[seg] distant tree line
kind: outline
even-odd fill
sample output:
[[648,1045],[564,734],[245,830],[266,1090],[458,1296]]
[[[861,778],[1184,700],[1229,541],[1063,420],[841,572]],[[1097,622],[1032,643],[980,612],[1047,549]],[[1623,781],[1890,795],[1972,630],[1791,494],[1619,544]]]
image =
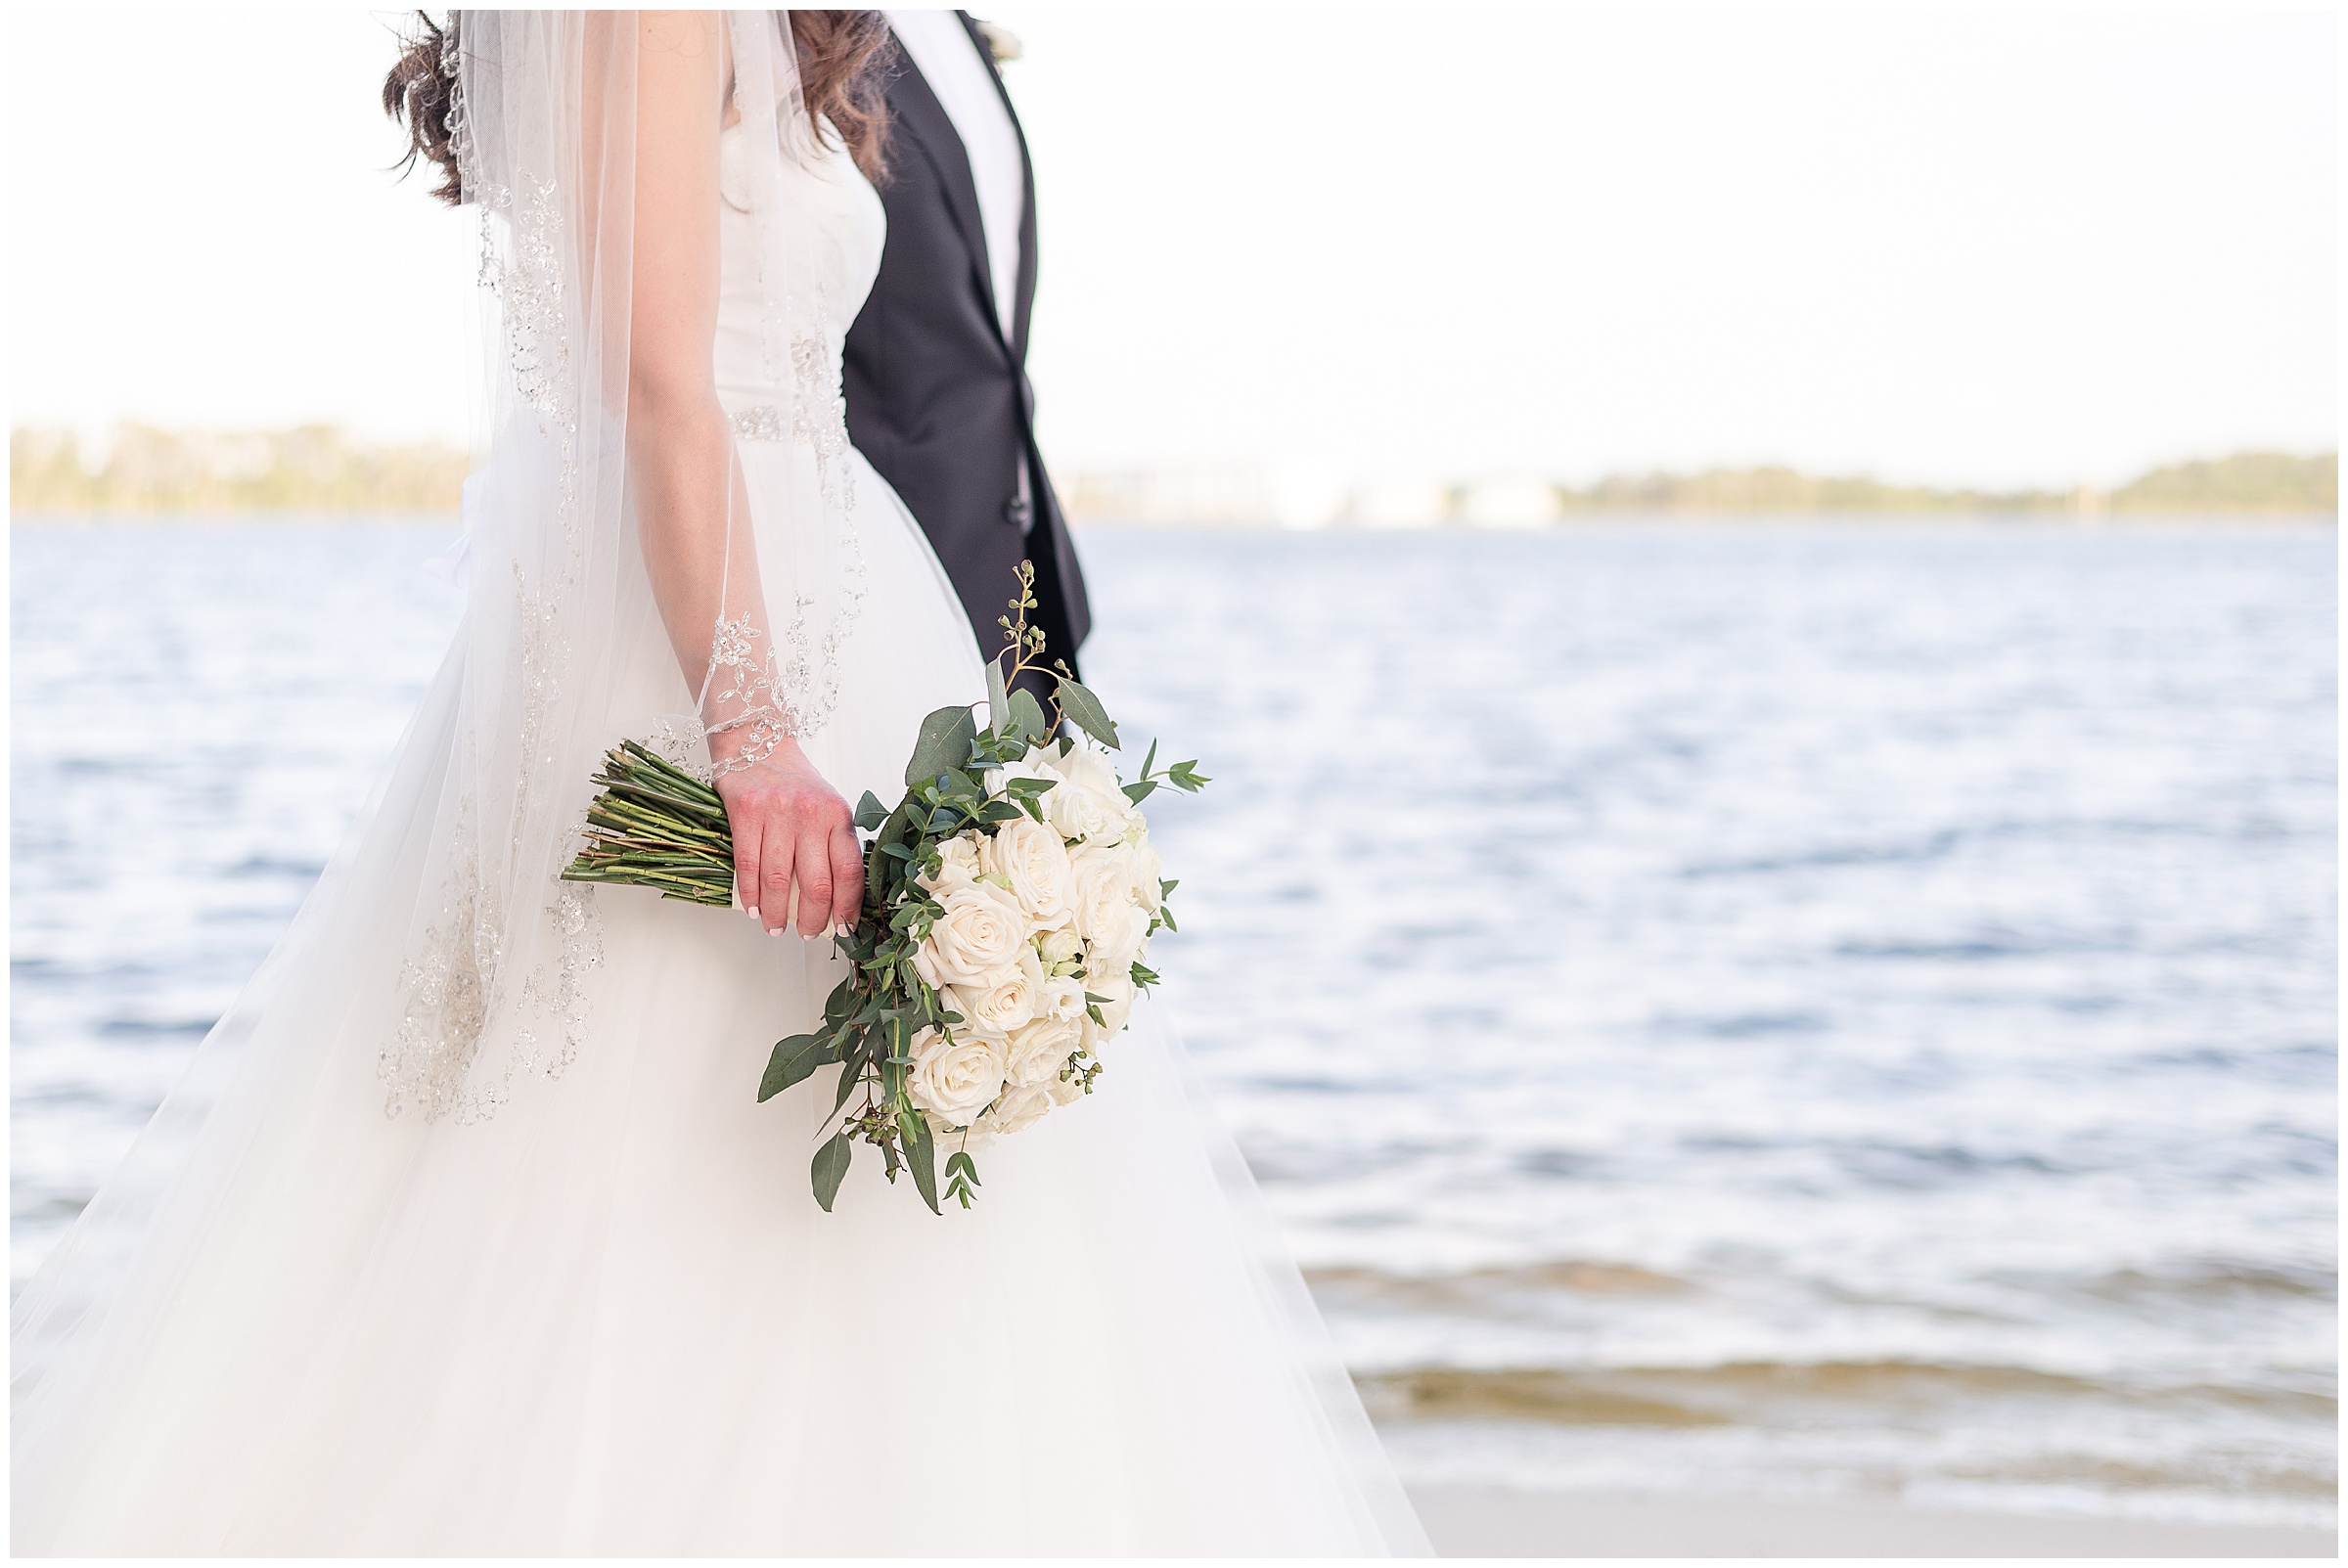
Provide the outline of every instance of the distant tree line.
[[1565,511],[1762,513],[1875,512],[1880,513],[1959,512],[1964,513],[2172,514],[2203,513],[2337,514],[2337,454],[2298,455],[2280,452],[2246,452],[2228,457],[2159,467],[2108,492],[2089,485],[2061,491],[1946,489],[1894,485],[1867,477],[1819,477],[1777,467],[1610,477],[1585,488],[1558,486],[1558,504]]
[[[70,430],[12,429],[9,465],[12,512],[50,515],[158,515],[453,513],[471,462],[466,451],[436,443],[382,444],[357,441],[333,426],[251,432],[174,432],[136,424],[117,426],[101,454],[88,453]],[[1922,513],[2124,515],[2166,514],[2337,514],[2337,454],[2248,453],[2160,467],[2115,489],[1992,491],[1900,486],[1866,477],[1822,477],[1775,467],[1608,477],[1587,487],[1558,486],[1540,509],[1557,515],[1583,513]],[[1063,488],[1081,503],[1087,479],[1075,474]]]
[[258,432],[175,432],[138,425],[117,426],[102,456],[89,454],[70,430],[13,428],[10,447],[11,511],[15,513],[193,515],[274,513],[403,514],[454,512],[471,464],[468,452],[439,444],[385,445],[356,441],[336,427],[321,426]]

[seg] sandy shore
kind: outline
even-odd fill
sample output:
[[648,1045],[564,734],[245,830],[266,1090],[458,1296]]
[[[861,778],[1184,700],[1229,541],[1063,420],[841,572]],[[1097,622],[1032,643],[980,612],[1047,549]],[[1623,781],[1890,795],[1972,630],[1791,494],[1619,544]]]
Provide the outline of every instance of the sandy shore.
[[1669,1557],[1673,1556],[2140,1557],[2335,1556],[2337,1535],[2317,1530],[2187,1524],[1935,1510],[1875,1501],[1805,1502],[1600,1494],[1543,1494],[1427,1486],[1411,1490],[1436,1549],[1446,1556]]

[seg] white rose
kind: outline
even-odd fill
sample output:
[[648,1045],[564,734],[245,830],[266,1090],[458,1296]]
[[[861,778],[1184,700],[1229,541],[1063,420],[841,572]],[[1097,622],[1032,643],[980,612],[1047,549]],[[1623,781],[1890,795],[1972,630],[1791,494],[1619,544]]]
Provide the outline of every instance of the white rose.
[[1148,927],[1148,916],[1134,900],[1131,877],[1122,857],[1110,850],[1086,844],[1072,856],[1075,928],[1106,966],[1121,970],[1128,967]]
[[1024,913],[1037,927],[1049,929],[1065,923],[1070,914],[1071,871],[1067,853],[1059,832],[1051,827],[1023,817],[1003,826],[988,843],[989,868],[1007,881]]
[[1008,1136],[1024,1130],[1039,1120],[1060,1102],[1044,1084],[1027,1087],[1015,1087],[1005,1093],[1002,1099],[980,1124],[984,1132],[998,1136]]
[[1041,801],[1048,801],[1063,780],[1057,765],[1058,753],[1056,745],[1033,746],[1025,755],[986,774],[982,781],[990,796],[1004,795],[1008,782],[1015,780],[1042,780],[1054,784],[1054,791],[1045,793]]
[[1034,1019],[1048,982],[1033,949],[1022,948],[1014,962],[991,974],[971,982],[952,985],[943,993],[946,1006],[966,1020],[955,1032],[974,1032],[1001,1040]]
[[1082,981],[1070,976],[1053,976],[1046,981],[1036,1013],[1036,1017],[1073,1021],[1082,1016],[1086,1004],[1084,1000],[1085,989]]
[[1048,819],[1067,839],[1084,839],[1089,845],[1112,845],[1140,826],[1141,817],[1119,785],[1107,753],[1079,743],[1054,762],[1061,782],[1040,802]]
[[1162,859],[1149,840],[1146,829],[1127,835],[1117,852],[1125,867],[1136,901],[1145,912],[1154,916],[1162,904]]
[[1049,972],[1056,974],[1063,972],[1065,966],[1074,964],[1082,955],[1082,940],[1072,928],[1062,927],[1045,932],[1036,942],[1040,960]]
[[1029,941],[1028,924],[1012,895],[987,883],[973,882],[947,893],[939,900],[943,910],[915,955],[916,969],[931,987],[974,982],[1014,963]]
[[[1085,968],[1088,976],[1129,979],[1133,964],[1143,957],[1147,944],[1149,916],[1136,906],[1128,904],[1121,907],[1113,922],[1104,926],[1100,939],[1088,948]],[[1099,985],[1091,985],[1090,989],[1099,992]]]
[[1103,1042],[1122,1030],[1128,1019],[1138,993],[1129,974],[1109,975],[1105,974],[1089,978],[1085,983],[1090,994],[1109,999],[1095,1005],[1102,1015],[1103,1022],[1095,1023],[1088,1012],[1081,1026],[1083,1045],[1097,1053]]
[[956,1123],[936,1114],[925,1112],[925,1120],[928,1123],[942,1157],[961,1150],[978,1151],[984,1149],[991,1141],[993,1125],[992,1116],[981,1116],[975,1123]]
[[913,1059],[908,1085],[915,1106],[953,1127],[971,1124],[1002,1092],[1007,1074],[1004,1049],[1001,1042],[969,1035],[947,1036],[933,1028],[925,1028],[911,1041],[908,1053]]
[[978,843],[971,836],[957,835],[937,845],[941,863],[940,871],[933,876],[923,874],[915,876],[917,883],[941,900],[944,895],[970,885],[984,868]]
[[1056,1079],[1068,1058],[1080,1046],[1082,1012],[1072,1017],[1039,1016],[1009,1036],[1007,1054],[1007,1079],[1014,1086],[1022,1088]]
[[1072,1076],[1064,1080],[1057,1078],[1047,1081],[1042,1087],[1055,1104],[1064,1105],[1082,1097],[1086,1091],[1082,1079]]

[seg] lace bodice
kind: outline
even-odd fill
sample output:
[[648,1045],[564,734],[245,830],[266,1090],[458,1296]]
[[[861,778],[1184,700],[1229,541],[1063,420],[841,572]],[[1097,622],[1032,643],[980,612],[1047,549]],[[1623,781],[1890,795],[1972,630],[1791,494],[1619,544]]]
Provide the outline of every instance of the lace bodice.
[[[721,399],[739,426],[755,425],[757,409],[775,404],[774,394],[793,385],[813,410],[838,409],[844,335],[874,284],[885,236],[885,218],[880,197],[843,150],[826,146],[805,159],[761,148],[739,122],[724,131],[721,142],[721,298],[715,347],[715,375]],[[779,223],[759,224],[751,211],[750,158],[780,157],[785,210]],[[787,335],[772,334],[766,322],[769,275],[778,270],[789,278],[791,318]],[[779,439],[790,432],[744,429],[749,438]],[[788,336],[790,363],[768,345]],[[785,247],[788,253],[770,258],[761,254],[764,246]]]

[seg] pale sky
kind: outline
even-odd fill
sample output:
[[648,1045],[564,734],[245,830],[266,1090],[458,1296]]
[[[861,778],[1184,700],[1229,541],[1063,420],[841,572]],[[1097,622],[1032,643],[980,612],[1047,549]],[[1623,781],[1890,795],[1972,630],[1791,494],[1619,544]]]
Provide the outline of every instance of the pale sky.
[[[1924,482],[2109,483],[2154,462],[2254,446],[2327,449],[2337,440],[2337,23],[2330,12],[1675,8],[1193,9],[1016,5],[997,10],[1027,49],[1007,73],[1037,161],[1044,273],[1032,364],[1047,453],[1059,468],[1300,462],[1361,478],[1553,476],[1770,461]],[[350,9],[116,11],[50,6],[12,17],[11,395],[13,422],[253,427],[328,419],[374,436],[466,435],[473,301],[470,225],[382,172],[398,145],[374,104],[400,13]]]

